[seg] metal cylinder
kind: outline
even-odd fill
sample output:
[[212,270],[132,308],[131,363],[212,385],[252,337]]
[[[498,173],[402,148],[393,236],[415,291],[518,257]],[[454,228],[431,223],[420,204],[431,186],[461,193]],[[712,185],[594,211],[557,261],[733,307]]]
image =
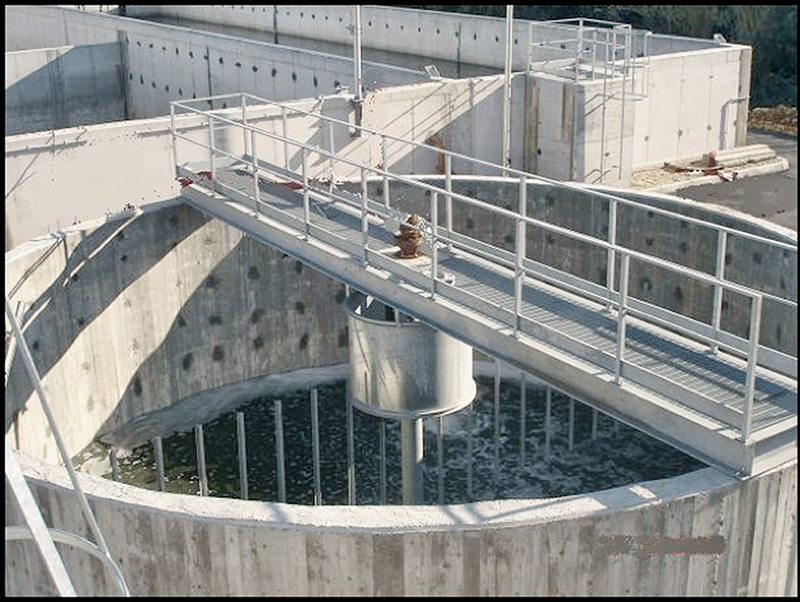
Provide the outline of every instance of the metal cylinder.
[[348,316],[350,363],[348,379],[348,397],[357,408],[363,412],[382,417],[408,419],[447,414],[464,408],[475,398],[476,390],[472,368],[472,347],[398,312],[393,308],[364,294],[352,294],[345,305]]

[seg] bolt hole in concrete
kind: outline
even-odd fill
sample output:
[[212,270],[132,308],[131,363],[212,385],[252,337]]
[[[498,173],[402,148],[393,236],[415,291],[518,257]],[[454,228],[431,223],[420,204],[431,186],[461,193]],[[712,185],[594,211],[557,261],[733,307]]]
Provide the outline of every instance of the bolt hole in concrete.
[[[472,409],[443,417],[444,503],[463,503],[475,500],[554,497],[586,493],[652,479],[667,478],[702,468],[703,463],[599,413],[593,440],[593,410],[579,403],[574,403],[572,449],[569,442],[570,423],[569,398],[555,391],[551,392],[550,441],[545,438],[546,389],[528,382],[526,387],[525,464],[521,462],[520,429],[521,388],[518,380],[500,380],[499,471],[495,472],[494,378],[476,375],[477,395]],[[256,398],[203,424],[206,462],[210,496],[239,498],[240,494],[236,410],[245,414],[249,500],[278,500],[274,401],[281,400],[282,411],[287,503],[312,504],[314,492],[311,413],[309,387],[298,386],[298,391]],[[323,504],[344,504],[348,503],[346,381],[318,385],[320,465]],[[357,504],[380,504],[380,418],[353,411]],[[197,495],[199,490],[193,424],[185,429],[162,439],[167,492]],[[152,443],[146,443],[119,458],[119,479],[126,483],[156,490],[155,460]],[[388,419],[384,421],[386,446],[386,503],[402,504],[400,421]],[[424,504],[437,504],[439,499],[437,438],[438,419],[424,420]]]

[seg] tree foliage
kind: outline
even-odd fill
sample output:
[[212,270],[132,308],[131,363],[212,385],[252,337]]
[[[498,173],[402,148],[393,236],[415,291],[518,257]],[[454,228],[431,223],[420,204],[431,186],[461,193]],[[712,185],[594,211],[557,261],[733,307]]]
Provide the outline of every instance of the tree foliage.
[[[728,42],[753,46],[751,94],[750,107],[785,105],[797,107],[797,6],[770,5],[514,5],[514,17],[529,20],[545,20],[581,17],[626,23],[658,33],[711,39],[716,32],[722,34]],[[392,5],[409,8],[456,12],[497,17],[505,17],[506,5]]]

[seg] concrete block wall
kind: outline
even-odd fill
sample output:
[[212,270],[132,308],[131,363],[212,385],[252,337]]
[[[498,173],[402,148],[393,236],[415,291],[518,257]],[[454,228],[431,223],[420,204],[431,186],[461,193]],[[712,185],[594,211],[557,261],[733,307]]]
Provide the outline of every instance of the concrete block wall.
[[5,53],[5,135],[9,135],[124,120],[126,116],[125,95],[122,64],[119,45],[115,43],[81,46],[71,46]]
[[[797,500],[797,461],[741,483],[709,467],[680,477],[556,499],[490,501],[448,506],[305,506],[180,495],[141,489],[80,473],[80,477],[108,545],[135,596],[177,595],[446,596],[796,596]],[[48,525],[83,532],[83,520],[64,471],[21,455],[23,468]],[[6,595],[55,595],[32,542],[7,542]],[[115,595],[103,567],[81,550],[65,549],[65,562],[79,595]],[[6,524],[20,524],[21,517],[6,488]]]

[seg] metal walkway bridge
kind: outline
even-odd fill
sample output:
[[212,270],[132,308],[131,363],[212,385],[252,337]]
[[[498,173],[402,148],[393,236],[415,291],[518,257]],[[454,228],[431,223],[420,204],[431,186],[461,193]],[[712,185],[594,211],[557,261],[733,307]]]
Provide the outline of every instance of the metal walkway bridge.
[[[321,103],[282,104],[243,94],[171,103],[175,167],[185,202],[326,274],[549,384],[570,396],[743,479],[797,457],[797,358],[759,343],[763,307],[780,307],[796,320],[797,302],[726,279],[726,246],[733,236],[797,257],[797,243],[769,239],[595,190],[589,195],[605,204],[609,231],[603,238],[529,216],[527,190],[532,183],[546,184],[564,193],[588,196],[587,187],[554,181],[364,128],[323,113]],[[709,231],[714,243],[711,273],[624,246],[618,242],[622,210],[633,207]],[[710,319],[702,320],[636,297],[629,287],[635,267],[649,266],[708,291],[713,300]],[[602,285],[542,261],[534,255],[531,234],[572,242],[598,252],[605,262],[606,283]],[[519,182],[516,211],[454,190],[454,163],[460,173],[501,175]],[[411,211],[423,217],[418,226],[425,239],[424,254],[416,259],[398,259],[393,234]],[[515,237],[500,244],[475,234],[482,228],[464,228],[458,212],[511,223]],[[744,335],[727,329],[721,315],[723,299],[740,298],[751,321]],[[424,162],[425,156],[441,174],[438,179],[402,175],[388,166]],[[409,202],[409,189],[424,201]]]

